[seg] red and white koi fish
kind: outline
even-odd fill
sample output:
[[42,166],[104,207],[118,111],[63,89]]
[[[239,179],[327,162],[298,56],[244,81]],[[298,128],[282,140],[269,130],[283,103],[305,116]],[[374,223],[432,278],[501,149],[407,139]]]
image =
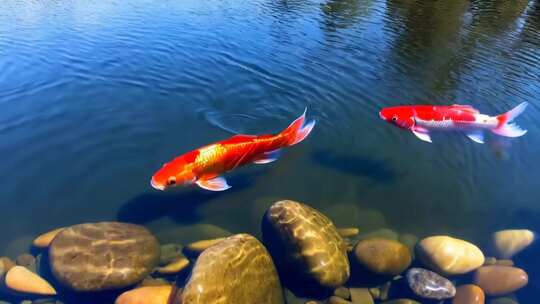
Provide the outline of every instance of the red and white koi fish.
[[520,104],[513,109],[503,114],[496,116],[491,116],[483,114],[471,106],[467,105],[437,106],[420,105],[416,106],[400,106],[384,108],[379,112],[379,116],[384,120],[398,127],[405,129],[410,130],[420,139],[427,142],[432,142],[429,132],[433,130],[456,130],[463,131],[473,141],[479,143],[484,143],[484,130],[488,130],[496,134],[507,137],[519,137],[524,135],[528,131],[511,122],[525,110],[527,103],[525,102]]
[[152,176],[151,183],[152,187],[159,190],[164,190],[174,186],[196,184],[202,188],[213,191],[222,191],[230,188],[225,179],[221,175],[238,167],[249,163],[264,164],[275,161],[278,157],[281,148],[294,145],[305,139],[313,129],[316,122],[312,121],[305,123],[305,112],[281,132],[275,135],[262,135],[258,136],[246,135],[237,135],[230,138],[192,151],[184,154],[167,163]]

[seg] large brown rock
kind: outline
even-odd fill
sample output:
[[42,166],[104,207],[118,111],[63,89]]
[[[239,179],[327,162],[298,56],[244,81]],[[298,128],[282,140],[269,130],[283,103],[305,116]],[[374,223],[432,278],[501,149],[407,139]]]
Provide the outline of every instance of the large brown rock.
[[350,273],[350,268],[347,256],[347,247],[345,242],[330,219],[318,211],[304,204],[289,200],[275,202],[267,211],[263,224],[263,233],[265,241],[268,245],[275,259],[283,265],[284,271],[289,271],[289,266],[299,274],[323,287],[333,288],[341,286],[348,280]]
[[456,288],[456,295],[452,300],[452,304],[485,304],[485,296],[483,290],[479,287],[475,285],[471,284],[465,284],[467,285],[462,285]]
[[379,238],[373,238],[359,241],[355,247],[354,256],[359,263],[369,270],[377,274],[386,275],[396,275],[401,273],[407,269],[411,263],[412,259],[409,249],[404,245],[397,241]]
[[191,275],[182,292],[177,295],[172,303],[179,304],[231,304],[246,303],[269,304],[284,304],[283,291],[272,258],[266,249],[255,237],[245,234],[238,234],[225,239],[203,251],[197,260]]
[[480,287],[484,291],[486,295],[491,296],[503,295],[511,293],[527,285],[528,281],[528,275],[524,270],[515,267],[498,265],[493,265],[489,266],[480,267],[475,273],[474,278],[474,283]]
[[152,271],[159,261],[160,249],[157,239],[144,227],[137,225],[114,222],[102,222],[98,223],[76,225],[64,229],[58,233],[51,243],[49,249],[49,260],[52,272],[56,279],[71,290],[78,291],[99,291],[123,288],[140,282]]

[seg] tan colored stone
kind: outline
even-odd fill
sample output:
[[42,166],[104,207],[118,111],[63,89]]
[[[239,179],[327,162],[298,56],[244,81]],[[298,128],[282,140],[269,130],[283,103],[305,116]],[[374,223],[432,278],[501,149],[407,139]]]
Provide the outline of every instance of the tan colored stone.
[[45,280],[36,274],[22,266],[16,266],[11,268],[6,275],[5,282],[6,286],[10,289],[18,292],[25,293],[40,295],[56,295],[56,290]]
[[357,243],[354,250],[354,255],[359,263],[369,270],[377,274],[386,275],[398,275],[407,269],[411,263],[412,259],[409,249],[401,243],[393,240],[378,238],[372,238],[370,239],[362,240]]
[[514,262],[512,260],[508,259],[501,259],[496,261],[496,265],[509,266],[514,266]]
[[355,304],[373,304],[374,302],[373,298],[368,288],[350,288],[351,298],[352,303]]
[[187,245],[185,248],[185,250],[191,253],[195,253],[199,254],[206,249],[224,240],[226,238],[222,237],[224,238],[219,238],[207,240],[203,240],[197,241]]
[[509,294],[527,285],[528,281],[528,276],[526,272],[520,268],[507,266],[495,265],[483,266],[476,270],[474,277],[474,283],[480,287],[488,296],[495,296]]
[[334,288],[341,286],[349,279],[350,271],[345,242],[330,219],[318,211],[304,204],[289,200],[275,202],[267,211],[263,224],[263,233],[265,241],[273,255],[285,271],[295,271],[306,279],[323,287]]
[[467,273],[474,270],[483,265],[485,260],[482,251],[475,245],[466,241],[447,236],[433,236],[422,239],[418,244],[416,248],[416,255],[420,260],[423,263],[435,271],[447,275],[455,275]]
[[5,273],[9,271],[12,268],[16,266],[15,262],[9,258],[7,257],[0,257],[0,277]]
[[497,251],[498,257],[506,259],[510,258],[524,249],[530,245],[534,240],[535,236],[533,232],[529,230],[523,229],[514,229],[512,230],[504,230],[494,233],[492,239],[493,245],[496,251]]
[[123,293],[116,299],[115,304],[167,304],[173,288],[171,285],[167,286],[150,286],[142,287],[127,291]]
[[338,233],[343,237],[353,237],[358,235],[359,233],[359,229],[357,228],[349,227],[347,228],[338,228]]
[[452,304],[485,304],[485,296],[483,290],[479,287],[475,285],[471,284],[463,285],[456,288],[456,295],[452,300]]
[[272,304],[284,304],[283,291],[274,265],[271,257],[264,246],[253,236],[245,234],[239,234],[228,238],[205,250],[200,254],[193,268],[191,275],[182,292],[177,295],[173,302],[175,304],[199,304],[218,303],[222,304],[245,303]]
[[158,267],[156,270],[158,273],[167,275],[180,273],[183,270],[189,266],[189,261],[187,258],[183,257],[182,258],[178,258],[178,259],[163,267]]
[[135,286],[135,288],[145,287],[150,286],[162,286],[166,285],[170,286],[172,284],[163,278],[158,278],[146,277],[142,282]]
[[328,301],[329,304],[351,304],[351,302],[340,297],[336,296],[331,296]]
[[334,290],[334,295],[340,297],[344,299],[350,299],[350,292],[348,288],[342,286]]
[[38,248],[47,248],[59,232],[65,228],[63,226],[62,228],[58,228],[43,234],[37,237],[33,242],[33,246],[37,247]]

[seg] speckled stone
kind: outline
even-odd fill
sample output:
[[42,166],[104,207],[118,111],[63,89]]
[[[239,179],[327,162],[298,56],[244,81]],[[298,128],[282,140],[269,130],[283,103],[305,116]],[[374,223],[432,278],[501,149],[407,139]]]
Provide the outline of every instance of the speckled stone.
[[431,269],[439,273],[447,275],[454,275],[463,274],[474,270],[483,265],[485,260],[482,251],[475,245],[466,241],[451,237],[450,236],[433,236],[422,239],[416,246],[416,256],[420,261]]
[[224,240],[202,252],[196,262],[191,275],[182,293],[178,294],[174,300],[173,304],[206,304],[210,303],[221,304],[249,303],[268,304],[284,304],[283,291],[274,265],[271,257],[263,245],[253,236],[245,234],[238,234]]
[[49,248],[49,260],[52,272],[56,279],[71,290],[78,291],[99,291],[123,288],[140,282],[149,274],[158,263],[160,254],[159,244],[155,237],[144,227],[137,225],[114,222],[102,222],[98,223],[76,225],[63,229],[54,239]]
[[450,281],[434,272],[419,268],[412,268],[407,271],[406,277],[408,284],[412,291],[417,295],[424,298],[441,300],[451,298],[455,296],[456,290],[454,286]]
[[357,243],[354,250],[354,255],[359,263],[369,270],[377,274],[386,275],[398,275],[408,268],[412,260],[410,252],[408,248],[400,242],[392,240],[379,238],[372,238],[370,239],[362,240]]
[[288,267],[312,281],[323,287],[334,288],[341,286],[349,279],[350,271],[346,248],[346,244],[334,225],[327,217],[318,211],[304,204],[288,200],[284,200],[275,203],[268,209],[263,226],[263,233],[266,243],[271,245],[270,249],[274,257]]
[[511,293],[527,285],[528,281],[528,276],[526,272],[520,268],[500,265],[493,265],[489,266],[482,266],[474,273],[474,283],[480,287],[484,291],[486,295],[491,296],[503,295]]
[[465,284],[467,285],[462,285],[456,288],[456,295],[452,300],[452,304],[485,304],[485,296],[483,290],[479,287],[475,285],[471,284]]

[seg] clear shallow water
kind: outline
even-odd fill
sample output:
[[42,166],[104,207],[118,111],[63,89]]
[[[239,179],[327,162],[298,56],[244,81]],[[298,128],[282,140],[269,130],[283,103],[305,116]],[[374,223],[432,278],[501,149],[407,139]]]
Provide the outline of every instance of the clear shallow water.
[[[84,1],[3,1],[0,5],[0,158],[0,209],[0,255],[15,256],[25,250],[33,236],[56,227],[90,221],[119,220],[143,224],[166,241],[190,242],[206,235],[200,224],[212,224],[233,232],[248,232],[258,235],[261,215],[274,198],[291,198],[308,203],[333,217],[338,226],[357,226],[365,230],[385,227],[422,236],[445,232],[483,245],[492,231],[503,228],[527,228],[539,231],[540,127],[538,123],[540,88],[540,2],[462,1],[420,3],[413,1],[137,1],[88,2]],[[319,122],[309,139],[287,151],[278,162],[265,166],[247,166],[227,176],[233,189],[224,193],[208,193],[192,188],[159,194],[148,185],[151,174],[165,162],[183,152],[237,133],[264,133],[280,131],[304,110]],[[377,114],[381,107],[402,104],[471,104],[487,114],[501,113],[525,100],[531,105],[517,122],[530,131],[525,137],[511,140],[491,136],[485,145],[477,145],[461,135],[436,134],[432,145],[417,140],[413,135],[383,123]],[[539,291],[540,267],[536,259],[539,249],[537,244],[518,259],[530,276],[530,285],[518,294],[521,303],[533,303],[535,291]]]

